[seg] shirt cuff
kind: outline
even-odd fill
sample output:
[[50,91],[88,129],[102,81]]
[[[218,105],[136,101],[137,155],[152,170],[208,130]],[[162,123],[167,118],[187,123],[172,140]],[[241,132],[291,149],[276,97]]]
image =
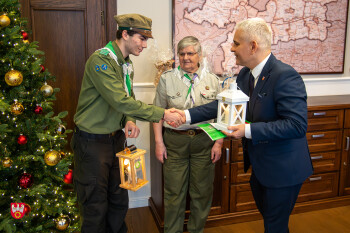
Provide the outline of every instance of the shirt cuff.
[[185,124],[190,124],[191,122],[191,116],[188,110],[184,110],[186,118],[186,120]]
[[252,138],[251,133],[251,129],[250,124],[245,124],[245,136],[247,139],[251,139]]

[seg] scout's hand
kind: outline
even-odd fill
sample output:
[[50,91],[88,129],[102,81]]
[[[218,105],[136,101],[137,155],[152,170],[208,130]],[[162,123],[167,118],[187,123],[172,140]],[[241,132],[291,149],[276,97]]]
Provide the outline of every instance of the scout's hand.
[[126,138],[137,138],[140,132],[140,130],[136,125],[135,123],[131,121],[127,121],[126,125],[125,126],[125,134]]
[[229,126],[228,125],[228,130],[232,130],[234,132],[230,133],[225,131],[222,131],[224,134],[230,137],[232,137],[236,139],[239,139],[245,136],[245,124],[239,124],[241,125]]
[[156,157],[162,164],[164,163],[164,159],[167,159],[167,153],[166,148],[163,142],[158,142],[160,143],[156,143],[156,146],[155,151]]
[[221,157],[222,151],[223,139],[219,139],[217,140],[216,140],[211,150],[211,157],[212,163],[216,163]]
[[164,113],[164,120],[167,122],[173,122],[171,123],[175,125],[174,126],[172,125],[173,127],[177,127],[182,124],[182,119],[181,115],[176,112],[171,112],[174,110],[170,109],[166,109]]

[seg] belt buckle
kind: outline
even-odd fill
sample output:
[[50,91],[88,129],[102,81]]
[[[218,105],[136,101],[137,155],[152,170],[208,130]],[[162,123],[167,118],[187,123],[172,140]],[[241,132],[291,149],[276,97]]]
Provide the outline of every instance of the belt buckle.
[[188,135],[193,136],[196,134],[195,130],[188,130]]

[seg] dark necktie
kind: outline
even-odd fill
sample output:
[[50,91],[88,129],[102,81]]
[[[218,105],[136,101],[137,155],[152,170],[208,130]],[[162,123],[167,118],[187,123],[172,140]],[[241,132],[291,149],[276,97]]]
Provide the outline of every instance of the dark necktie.
[[247,116],[246,116],[248,121],[251,121],[250,110],[250,105],[252,93],[254,89],[254,84],[255,80],[254,77],[250,71],[249,80],[249,96],[250,98],[248,103],[247,104]]
[[252,93],[254,89],[254,84],[255,80],[254,77],[250,71],[249,80],[249,94],[250,98],[252,95]]

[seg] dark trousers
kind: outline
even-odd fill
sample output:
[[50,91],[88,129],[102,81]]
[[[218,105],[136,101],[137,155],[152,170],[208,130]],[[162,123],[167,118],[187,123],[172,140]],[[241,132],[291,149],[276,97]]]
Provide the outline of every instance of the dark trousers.
[[128,208],[128,191],[119,187],[120,181],[119,161],[115,154],[124,149],[125,136],[122,130],[118,131],[114,136],[106,135],[97,135],[84,132],[77,129],[72,138],[71,145],[74,152],[74,168],[73,173],[74,187],[77,194],[82,224],[81,229],[81,233],[127,233],[127,228],[124,221]]
[[259,210],[263,217],[264,221],[265,233],[288,233],[289,231],[288,227],[289,217],[293,209],[299,193],[302,184],[297,184],[297,185],[279,188],[271,188],[263,186],[258,180],[256,176],[252,172],[250,183],[255,202]]

